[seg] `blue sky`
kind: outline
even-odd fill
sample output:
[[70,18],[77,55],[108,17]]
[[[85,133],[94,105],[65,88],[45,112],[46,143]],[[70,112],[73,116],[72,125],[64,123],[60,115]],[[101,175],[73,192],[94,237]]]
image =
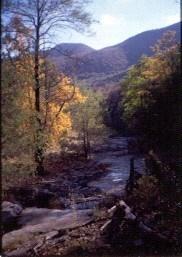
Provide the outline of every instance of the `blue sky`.
[[93,29],[96,33],[95,37],[90,37],[86,36],[73,32],[63,34],[56,40],[58,44],[61,43],[83,43],[95,49],[99,49],[120,43],[132,36],[144,31],[161,28],[175,23],[180,21],[180,0],[93,0],[93,3],[87,6],[87,10],[92,13],[94,18],[100,22],[94,25]]

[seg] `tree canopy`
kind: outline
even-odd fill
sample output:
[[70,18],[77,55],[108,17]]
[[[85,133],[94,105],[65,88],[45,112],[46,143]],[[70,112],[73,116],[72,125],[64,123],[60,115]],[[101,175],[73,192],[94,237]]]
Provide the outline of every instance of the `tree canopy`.
[[[33,141],[34,155],[36,166],[36,173],[40,175],[44,173],[43,161],[46,148],[50,143],[47,137],[49,130],[49,138],[52,142],[57,140],[58,135],[63,130],[71,127],[71,123],[69,118],[69,114],[65,112],[66,105],[72,103],[81,96],[75,86],[71,85],[70,80],[63,75],[58,76],[54,66],[49,64],[44,51],[52,42],[55,33],[62,32],[66,29],[72,29],[81,32],[90,32],[91,25],[94,21],[89,13],[85,9],[87,4],[92,1],[86,0],[77,1],[75,0],[37,0],[27,1],[11,0],[3,3],[3,16],[7,15],[8,18],[3,18],[3,51],[4,55],[7,59],[5,62],[11,61],[11,65],[17,68],[15,72],[16,82],[11,80],[11,84],[18,83],[20,87],[18,91],[25,93],[25,97],[22,109],[27,108],[27,120],[26,131],[31,127],[34,129],[34,133],[28,133]],[[5,82],[4,87],[9,87]],[[29,126],[31,122],[34,126]]]
[[143,56],[140,61],[140,62],[130,68],[122,84],[122,88],[124,91],[122,95],[123,99],[122,102],[124,110],[123,118],[126,122],[130,130],[146,135],[149,141],[154,143],[157,139],[158,142],[169,143],[171,147],[174,147],[179,133],[180,121],[179,123],[180,109],[180,71],[180,44],[174,41],[175,32],[170,31],[165,33],[163,38],[158,40],[157,44],[152,48],[154,52],[154,56],[150,57]]

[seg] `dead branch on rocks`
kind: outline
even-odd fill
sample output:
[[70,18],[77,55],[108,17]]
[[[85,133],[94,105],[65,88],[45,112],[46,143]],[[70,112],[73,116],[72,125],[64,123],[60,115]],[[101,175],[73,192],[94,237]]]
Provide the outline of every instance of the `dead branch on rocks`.
[[127,220],[130,224],[136,227],[142,234],[151,239],[160,242],[168,242],[168,238],[167,238],[160,233],[157,232],[153,230],[147,226],[142,222],[138,220],[138,219],[132,212],[130,208],[125,202],[121,200],[121,201],[114,206],[108,210],[108,212],[111,216],[111,219],[104,224],[100,229],[101,235],[105,234],[111,228],[112,224],[116,224],[116,222],[121,222],[117,224],[119,226],[122,222],[123,220]]

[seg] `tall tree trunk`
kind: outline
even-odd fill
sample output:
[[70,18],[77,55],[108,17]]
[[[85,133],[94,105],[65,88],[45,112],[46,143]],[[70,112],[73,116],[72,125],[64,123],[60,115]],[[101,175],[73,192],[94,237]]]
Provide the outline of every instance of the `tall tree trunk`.
[[84,128],[83,137],[83,141],[84,155],[86,159],[87,159],[90,152],[90,143],[88,130],[88,126],[86,126],[85,130]]
[[[36,129],[35,142],[36,140],[35,149],[35,153],[34,153],[36,165],[36,175],[43,175],[45,174],[43,162],[44,160],[44,152],[42,138],[42,132],[43,134],[42,127],[40,113],[41,113],[40,98],[40,85],[39,70],[40,60],[39,49],[40,39],[39,15],[38,17],[36,31],[35,50],[35,63],[34,70],[35,86],[34,90],[35,96],[35,102],[36,122]],[[36,7],[39,8],[39,6]]]
[[84,131],[83,138],[83,145],[84,151],[84,155],[86,159],[88,158],[88,154],[87,143],[86,135],[86,131]]
[[88,155],[90,154],[90,143],[88,130],[87,128],[86,135],[87,149],[87,157],[88,159]]

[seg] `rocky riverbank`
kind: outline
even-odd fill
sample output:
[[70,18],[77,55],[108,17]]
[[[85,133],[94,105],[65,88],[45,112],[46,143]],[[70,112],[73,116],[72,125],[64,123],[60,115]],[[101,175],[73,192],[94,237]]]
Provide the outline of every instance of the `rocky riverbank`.
[[[64,161],[64,168],[60,171],[49,173],[46,177],[33,179],[28,181],[24,184],[9,187],[8,189],[4,191],[4,200],[2,207],[3,234],[3,247],[5,256],[28,256],[37,252],[39,248],[44,248],[44,244],[50,243],[55,245],[55,242],[65,242],[70,241],[70,236],[68,236],[68,231],[82,227],[94,222],[95,218],[94,211],[101,202],[105,201],[106,197],[105,193],[97,187],[87,186],[90,181],[94,180],[107,173],[107,165],[98,164],[94,160],[86,161],[72,161],[72,165],[70,165]],[[56,155],[54,159],[58,158]],[[57,161],[57,166],[59,166]]]
[[[178,214],[180,206],[173,206],[171,197],[161,194],[161,187],[155,179],[141,180],[140,184],[142,187],[134,191],[134,194],[126,196],[123,190],[129,175],[129,162],[131,155],[123,153],[123,143],[126,147],[126,139],[118,138],[113,139],[109,139],[109,143],[97,149],[91,159],[87,161],[83,160],[78,160],[71,156],[64,160],[57,154],[51,154],[45,164],[49,173],[44,177],[32,177],[16,184],[5,187],[4,194],[4,201],[2,207],[3,235],[3,256],[11,257],[26,256],[61,256],[65,255],[72,256],[81,256],[85,255],[96,256],[109,253],[112,253],[106,257],[112,256],[118,249],[123,254],[147,256],[149,254],[174,253],[178,253],[180,232],[179,225]],[[123,218],[123,215],[115,216],[112,221],[113,227],[105,234],[101,233],[101,229],[111,218],[108,210],[124,199],[130,205],[136,216],[136,222]],[[140,221],[153,230],[158,232],[167,239],[167,250],[157,242],[153,242],[150,238],[146,238],[137,227]],[[136,167],[142,168],[141,156],[135,153],[135,160],[138,160]],[[176,218],[176,224],[170,220],[170,212],[173,207],[173,214]],[[173,233],[168,223],[171,221]]]
[[[86,226],[86,224],[91,222],[92,224],[88,231],[91,237],[95,235],[94,230],[99,234],[99,227],[103,222],[96,219],[103,219],[103,211],[98,210],[100,206],[110,208],[115,202],[117,198],[105,190],[101,187],[99,187],[100,183],[95,186],[91,184],[98,181],[103,177],[110,173],[109,167],[113,164],[113,159],[105,161],[103,157],[103,153],[107,153],[111,154],[112,151],[117,154],[120,149],[117,144],[109,143],[106,150],[106,145],[96,149],[94,155],[89,161],[81,160],[77,160],[72,156],[63,160],[59,155],[51,153],[45,164],[48,171],[47,177],[30,178],[24,182],[13,186],[11,184],[4,192],[3,213],[3,247],[6,255],[9,256],[27,255],[37,250],[33,249],[38,245],[40,249],[45,247],[43,243],[56,245],[53,239],[59,240],[70,245],[70,241],[74,242],[73,238],[64,235],[68,230],[80,227]],[[89,237],[89,242],[94,240],[95,236],[91,239]],[[108,185],[113,181],[107,181]],[[79,238],[79,234],[74,238]],[[63,252],[67,248],[65,245]],[[39,241],[43,242],[40,246]],[[63,234],[59,232],[64,230]]]

